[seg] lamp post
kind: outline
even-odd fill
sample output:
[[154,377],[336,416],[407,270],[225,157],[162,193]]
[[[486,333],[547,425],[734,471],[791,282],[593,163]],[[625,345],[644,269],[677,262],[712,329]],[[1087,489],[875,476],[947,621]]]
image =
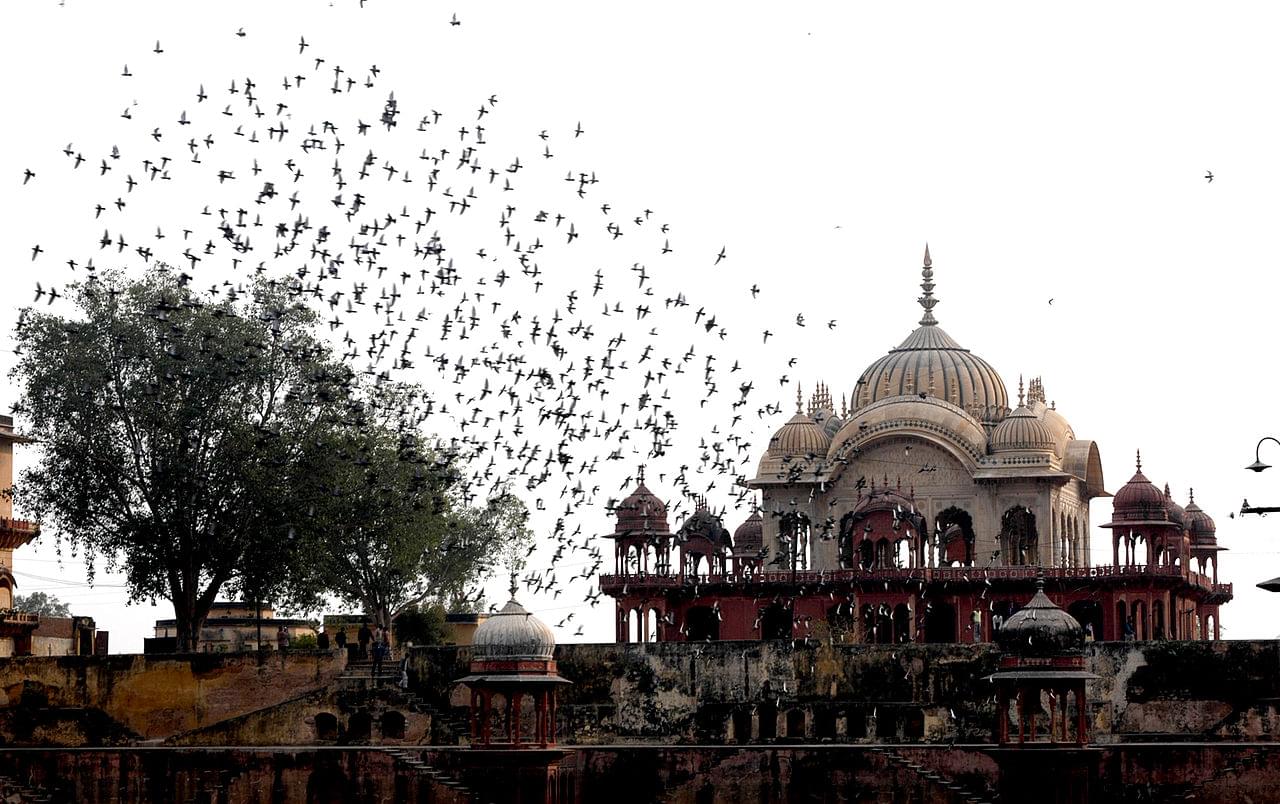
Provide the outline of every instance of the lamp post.
[[[1272,466],[1260,461],[1260,446],[1267,441],[1271,441],[1280,445],[1280,440],[1270,436],[1265,436],[1258,441],[1255,450],[1255,462],[1245,467],[1248,471],[1261,472]],[[1280,512],[1280,507],[1270,506],[1250,506],[1246,498],[1242,503],[1240,515],[1251,514],[1264,515],[1268,513]]]
[[1244,468],[1256,472],[1260,472],[1271,467],[1271,466],[1260,461],[1260,448],[1262,443],[1269,440],[1274,442],[1280,445],[1280,441],[1274,437],[1264,436],[1258,443],[1255,449],[1255,459],[1254,463]]

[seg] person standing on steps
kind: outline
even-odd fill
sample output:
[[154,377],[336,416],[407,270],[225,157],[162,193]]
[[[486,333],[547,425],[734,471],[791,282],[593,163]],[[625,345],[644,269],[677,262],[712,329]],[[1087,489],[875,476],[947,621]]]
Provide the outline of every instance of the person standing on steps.
[[369,658],[369,644],[373,636],[371,631],[367,622],[362,624],[357,635],[359,646],[359,657],[362,661]]

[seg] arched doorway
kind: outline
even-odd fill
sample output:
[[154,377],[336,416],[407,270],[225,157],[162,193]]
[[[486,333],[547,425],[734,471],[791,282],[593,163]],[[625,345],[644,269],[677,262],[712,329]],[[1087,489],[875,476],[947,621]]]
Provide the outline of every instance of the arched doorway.
[[689,609],[686,614],[686,641],[715,641],[719,639],[719,619],[714,610],[706,606],[696,606]]
[[936,533],[938,537],[940,554],[945,565],[954,566],[972,566],[974,562],[974,546],[975,538],[971,516],[965,511],[955,506],[951,506],[941,511],[936,520]]
[[1131,603],[1131,617],[1134,623],[1135,637],[1138,640],[1147,640],[1150,638],[1145,601],[1138,600]]
[[403,714],[397,711],[390,710],[383,713],[380,720],[380,729],[382,738],[402,740],[405,736],[406,720]]
[[347,732],[347,742],[352,742],[365,741],[369,740],[371,735],[372,719],[370,714],[364,711],[360,711],[355,713],[349,718]]
[[1086,629],[1086,634],[1090,634],[1090,629],[1095,640],[1104,640],[1103,619],[1103,610],[1101,604],[1096,601],[1076,601],[1068,606],[1067,611],[1073,617]]
[[999,538],[1002,561],[1005,565],[1026,565],[1038,563],[1038,535],[1035,514],[1027,507],[1019,505],[1010,508],[1002,515],[1001,530]]
[[790,606],[779,603],[773,603],[764,609],[761,615],[761,638],[765,640],[788,640],[793,638],[793,613]]
[[877,607],[876,628],[876,642],[880,644],[890,644],[893,640],[893,628],[892,613],[887,604],[882,603]]
[[1163,601],[1159,600],[1154,600],[1152,606],[1152,638],[1157,640],[1165,638],[1165,622]]
[[338,738],[338,722],[337,718],[333,713],[323,712],[315,716],[315,721],[316,739],[324,741],[336,741]]
[[895,642],[909,642],[914,641],[911,631],[911,613],[909,607],[905,604],[899,604],[894,608],[893,615],[893,638]]
[[924,616],[925,639],[927,642],[942,643],[957,642],[956,610],[951,604],[939,601],[934,601],[926,606]]

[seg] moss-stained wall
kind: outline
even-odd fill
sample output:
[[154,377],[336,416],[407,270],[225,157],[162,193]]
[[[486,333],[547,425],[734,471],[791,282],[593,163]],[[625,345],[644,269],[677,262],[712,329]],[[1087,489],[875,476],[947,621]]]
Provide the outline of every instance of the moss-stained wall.
[[[993,645],[839,645],[809,641],[561,645],[556,649],[560,673],[575,684],[561,693],[560,739],[565,743],[654,742],[711,743],[756,739],[772,730],[778,740],[987,742],[994,722],[994,688],[984,678],[995,670],[997,654]],[[1088,644],[1089,669],[1101,677],[1089,685],[1094,740],[1101,743],[1139,739],[1220,739],[1259,740],[1280,738],[1280,642],[1137,642]],[[416,647],[410,659],[411,676],[423,697],[441,709],[465,707],[467,695],[450,682],[466,674],[470,655],[466,647]],[[750,736],[733,729],[735,715],[753,730]]]

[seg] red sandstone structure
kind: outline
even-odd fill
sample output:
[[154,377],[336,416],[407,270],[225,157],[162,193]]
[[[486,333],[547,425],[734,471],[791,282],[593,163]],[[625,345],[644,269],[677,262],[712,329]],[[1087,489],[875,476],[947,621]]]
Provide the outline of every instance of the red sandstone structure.
[[842,639],[876,643],[988,641],[1029,597],[1041,571],[1048,594],[1097,639],[1218,639],[1220,606],[1232,598],[1232,586],[1217,579],[1216,527],[1191,498],[1185,509],[1147,479],[1140,467],[1112,500],[1112,564],[1091,564],[1089,500],[1106,496],[1097,443],[1079,438],[1035,377],[1027,389],[1020,378],[1016,409],[1009,409],[1005,384],[991,365],[961,346],[937,325],[931,257],[925,250],[919,326],[897,347],[865,369],[838,414],[827,386],[820,385],[804,410],[798,393],[796,414],[773,436],[748,486],[760,492],[760,509],[730,534],[704,502],[672,533],[665,503],[643,483],[615,508],[616,565],[600,588],[617,600],[617,638],[619,642],[802,639],[822,629]]
[[32,653],[33,633],[39,626],[39,618],[36,614],[14,610],[14,591],[17,584],[13,575],[13,551],[27,544],[40,534],[38,523],[12,518],[12,501],[6,493],[12,486],[14,445],[29,443],[30,439],[15,433],[11,416],[0,416],[0,657]]

